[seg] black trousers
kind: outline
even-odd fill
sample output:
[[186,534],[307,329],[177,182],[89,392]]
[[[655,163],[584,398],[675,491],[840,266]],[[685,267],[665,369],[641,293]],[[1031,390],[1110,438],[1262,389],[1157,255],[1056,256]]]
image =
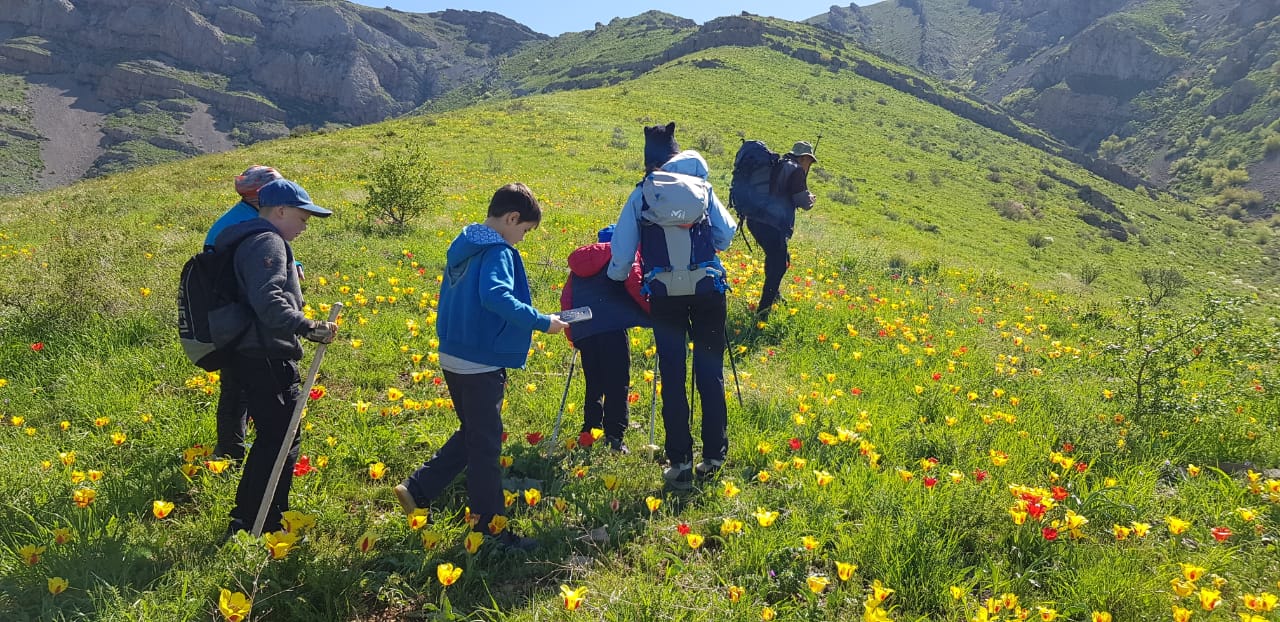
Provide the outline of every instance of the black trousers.
[[577,339],[573,342],[581,353],[583,373],[586,381],[584,412],[583,433],[595,427],[603,429],[607,437],[622,439],[629,424],[627,396],[630,380],[630,350],[626,330],[615,330]]
[[[300,379],[296,361],[285,359],[255,359],[236,356],[224,371],[224,377],[228,376],[242,388],[248,399],[248,416],[254,423],[256,439],[246,458],[236,494],[236,504],[231,512],[232,528],[250,530],[265,495],[272,468],[289,431],[288,427],[301,392]],[[295,432],[275,490],[271,492],[271,500],[264,525],[264,532],[280,529],[281,514],[289,509],[288,497],[300,443],[300,435]]]
[[445,370],[443,374],[461,426],[433,455],[404,482],[420,508],[427,506],[465,469],[467,473],[466,484],[471,511],[481,517],[474,529],[484,531],[494,515],[505,514],[501,467],[499,463],[503,429],[501,410],[506,384],[506,369],[477,374],[458,374]]
[[228,456],[238,460],[245,456],[245,439],[248,414],[248,396],[241,385],[237,376],[223,372],[221,376],[219,397],[216,412],[216,444],[214,450],[214,457]]
[[661,296],[650,298],[651,314],[662,382],[662,415],[666,437],[665,450],[668,459],[673,465],[692,461],[691,415],[685,389],[686,362],[689,340],[693,342],[693,372],[697,391],[701,399],[703,460],[724,460],[728,450],[727,427],[727,409],[724,391],[723,359],[725,347],[726,298],[724,294],[711,293],[686,296]]
[[767,313],[778,298],[780,283],[789,266],[790,260],[787,234],[775,226],[752,220],[747,220],[748,229],[765,255],[765,278],[760,299],[757,305],[757,313]]

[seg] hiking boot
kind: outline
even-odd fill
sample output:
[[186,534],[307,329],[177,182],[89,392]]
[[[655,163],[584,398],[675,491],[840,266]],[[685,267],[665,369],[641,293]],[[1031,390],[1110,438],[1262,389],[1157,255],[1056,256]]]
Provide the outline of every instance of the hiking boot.
[[606,443],[611,450],[619,453],[625,455],[629,454],[629,450],[621,438],[606,436]]
[[691,489],[693,484],[693,470],[691,462],[683,462],[685,463],[673,464],[664,469],[663,476],[667,485],[674,489],[683,490]]
[[395,486],[393,490],[396,498],[406,515],[412,515],[414,511],[418,509],[416,502],[407,487],[403,483]]
[[245,456],[245,449],[243,444],[237,444],[229,448],[221,445],[216,445],[211,454],[212,458],[225,458],[237,461],[242,461]]
[[539,547],[538,541],[535,539],[521,536],[505,530],[496,536],[489,536],[500,546],[506,551],[528,553],[534,551]]
[[701,462],[694,468],[696,478],[702,480],[711,479],[717,476],[721,469],[724,461],[715,459],[709,460],[705,460]]

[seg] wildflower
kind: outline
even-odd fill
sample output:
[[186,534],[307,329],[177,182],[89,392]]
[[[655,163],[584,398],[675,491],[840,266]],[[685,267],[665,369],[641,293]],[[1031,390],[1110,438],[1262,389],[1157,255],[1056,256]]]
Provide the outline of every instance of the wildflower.
[[1059,534],[1058,530],[1055,528],[1050,526],[1042,528],[1042,535],[1045,540],[1052,541],[1056,540]]
[[1185,532],[1190,525],[1189,522],[1174,516],[1166,516],[1166,521],[1169,531],[1174,535],[1179,535]]
[[729,518],[725,518],[722,523],[720,530],[721,535],[725,537],[734,534],[742,534],[744,523],[739,520]]
[[818,486],[825,486],[829,484],[834,480],[834,476],[825,471],[815,470],[814,472]]
[[685,535],[686,542],[691,549],[698,549],[702,545],[704,538],[702,535],[694,533],[690,533]]
[[779,515],[779,512],[766,510],[762,507],[758,507],[757,511],[753,515],[757,520],[761,527],[769,527],[775,522]]
[[290,549],[298,541],[298,536],[294,534],[282,531],[263,533],[263,543],[270,553],[272,559],[282,559],[286,557]]
[[1256,512],[1251,509],[1247,508],[1237,508],[1236,511],[1242,520],[1246,522],[1251,522],[1257,517]]
[[739,494],[740,488],[733,482],[729,480],[724,480],[722,491],[726,498],[731,498]]
[[407,518],[409,527],[413,530],[417,530],[423,527],[428,523],[429,519],[428,511],[424,508],[416,508]]
[[442,535],[434,530],[424,530],[421,534],[421,538],[424,549],[431,550],[436,548],[442,540]]
[[826,589],[830,582],[828,578],[817,575],[810,575],[807,579],[806,583],[810,591],[816,594],[820,594]]
[[524,491],[523,495],[526,502],[529,507],[533,507],[537,505],[542,498],[541,493],[538,489],[531,488]]
[[652,496],[648,496],[645,500],[646,506],[651,514],[658,510],[662,503],[662,499],[657,498]]
[[447,587],[453,585],[460,577],[463,571],[461,567],[456,567],[450,563],[442,563],[436,567],[438,581],[442,586]]
[[76,455],[75,451],[69,451],[67,452],[59,452],[59,458],[64,466],[70,466],[74,464],[76,460]]
[[732,585],[727,588],[727,594],[730,601],[737,604],[745,592],[744,588],[736,585]]
[[852,578],[853,574],[857,570],[858,566],[855,564],[843,562],[836,562],[837,572],[837,576],[841,581],[846,582]]
[[314,469],[311,463],[310,457],[304,454],[300,456],[296,461],[293,470],[294,477],[301,477],[311,473]]
[[55,576],[47,578],[47,588],[50,594],[55,596],[66,590],[69,584],[64,578]]
[[1201,588],[1199,595],[1200,606],[1206,611],[1213,611],[1221,603],[1219,591],[1207,588]]
[[566,610],[571,611],[577,610],[580,606],[584,598],[587,591],[587,587],[571,588],[567,585],[560,585],[562,601]]
[[174,508],[174,504],[171,502],[160,500],[153,500],[152,513],[158,519],[164,519],[171,513]]
[[1180,563],[1183,577],[1189,582],[1193,582],[1197,581],[1204,576],[1206,569],[1202,567],[1189,563]]
[[368,472],[369,477],[375,480],[380,480],[386,475],[386,465],[379,461],[377,461],[369,465]]
[[479,549],[483,541],[483,534],[472,530],[467,536],[464,541],[464,549],[470,554],[475,554]]
[[1212,527],[1210,531],[1213,538],[1219,542],[1223,542],[1229,538],[1232,534],[1232,531],[1229,527],[1223,526]]
[[366,554],[373,548],[377,541],[377,536],[371,532],[367,532],[361,536],[357,543],[357,547],[360,552]]
[[73,493],[73,501],[77,507],[83,509],[92,504],[96,496],[96,491],[90,488],[77,488]]
[[242,622],[247,619],[251,610],[252,602],[242,593],[238,591],[234,593],[227,589],[223,588],[220,593],[219,602],[219,608],[225,619],[229,622]]
[[189,463],[184,463],[182,467],[180,467],[181,472],[188,478],[192,477],[198,472],[199,468],[195,464],[187,462]]
[[992,449],[990,449],[988,453],[993,465],[998,467],[1003,466],[1008,462],[1009,456],[1005,452]]
[[291,533],[298,533],[315,526],[315,518],[295,510],[289,510],[282,513],[281,522],[284,531]]
[[27,565],[34,565],[38,563],[40,559],[40,555],[45,551],[46,547],[42,546],[37,547],[36,545],[28,544],[19,548],[18,552],[20,556]]
[[74,540],[74,535],[69,528],[58,527],[54,529],[52,533],[54,542],[55,544],[60,545],[66,544]]
[[937,483],[937,478],[930,476],[925,476],[923,479],[923,483],[925,487],[931,491]]

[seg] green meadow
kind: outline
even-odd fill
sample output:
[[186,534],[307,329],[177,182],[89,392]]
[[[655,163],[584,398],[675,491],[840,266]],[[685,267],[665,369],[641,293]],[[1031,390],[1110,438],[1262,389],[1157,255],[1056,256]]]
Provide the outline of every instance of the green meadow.
[[[1228,237],[1166,195],[1131,191],[850,71],[830,71],[769,50],[726,47],[702,51],[613,86],[506,100],[336,132],[311,134],[93,180],[0,204],[0,620],[1124,620],[1278,620],[1280,501],[1275,273],[1255,243]],[[584,382],[564,338],[536,333],[526,368],[511,372],[504,415],[511,528],[541,542],[531,555],[464,546],[466,490],[456,484],[412,525],[390,491],[457,428],[437,362],[434,305],[446,246],[464,224],[480,220],[492,191],[511,180],[529,184],[544,205],[544,223],[520,245],[538,308],[555,311],[569,253],[614,219],[642,172],[643,125],[673,121],[681,147],[701,150],[725,201],[733,155],[743,136],[785,151],[794,140],[817,142],[819,163],[809,177],[819,204],[799,216],[782,306],[763,325],[753,321],[764,261],[740,236],[722,258],[730,273],[729,459],[720,479],[680,494],[663,490],[660,464],[646,452],[653,397],[653,379],[652,335],[632,333],[631,455],[576,444]],[[218,378],[189,364],[177,343],[173,319],[177,275],[216,217],[234,202],[231,177],[255,162],[275,166],[336,214],[312,224],[293,246],[306,267],[305,294],[315,318],[343,302],[340,339],[329,347],[303,421],[302,448],[311,470],[295,478],[291,500],[299,527],[265,540],[242,535],[221,546],[239,469],[210,459]],[[379,158],[408,145],[428,153],[442,189],[429,212],[402,229],[379,223],[365,204],[368,171]],[[566,386],[569,396],[559,439],[551,438]]]

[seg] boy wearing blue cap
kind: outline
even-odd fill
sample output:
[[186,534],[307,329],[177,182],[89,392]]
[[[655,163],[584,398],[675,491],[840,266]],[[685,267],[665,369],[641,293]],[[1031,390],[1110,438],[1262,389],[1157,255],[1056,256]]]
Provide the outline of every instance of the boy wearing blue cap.
[[306,229],[311,216],[328,217],[332,211],[314,204],[307,193],[294,182],[279,178],[258,188],[258,217],[226,227],[215,239],[215,252],[232,252],[240,302],[248,312],[247,329],[235,348],[235,354],[223,369],[223,375],[242,387],[248,398],[248,418],[254,422],[257,438],[246,458],[227,534],[252,528],[260,504],[269,493],[272,497],[263,532],[280,530],[282,513],[289,509],[288,496],[300,440],[298,434],[292,434],[293,441],[275,491],[266,491],[271,471],[285,439],[295,406],[301,397],[301,381],[297,365],[303,354],[299,336],[318,343],[332,343],[339,327],[333,322],[309,320],[302,311],[304,301],[290,243]]
[[651,327],[648,316],[649,306],[647,298],[641,291],[643,284],[639,264],[634,262],[625,281],[620,283],[609,278],[606,272],[612,255],[610,245],[615,225],[610,225],[598,232],[598,243],[579,247],[568,256],[570,274],[562,290],[561,309],[589,306],[593,312],[593,318],[574,324],[564,334],[581,354],[583,374],[586,381],[584,417],[581,433],[588,433],[594,428],[604,429],[606,442],[611,449],[624,453],[629,452],[622,438],[629,424],[627,395],[630,382],[630,346],[625,329],[636,326]]

